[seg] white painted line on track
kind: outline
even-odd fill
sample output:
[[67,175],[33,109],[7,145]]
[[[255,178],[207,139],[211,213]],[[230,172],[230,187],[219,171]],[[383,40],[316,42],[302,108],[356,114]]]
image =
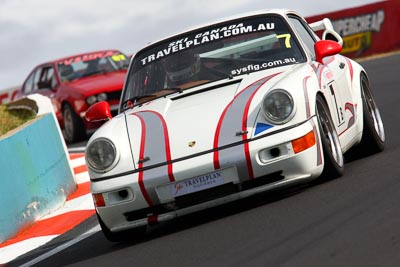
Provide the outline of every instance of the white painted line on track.
[[88,172],[84,172],[76,174],[75,175],[75,180],[77,184],[81,184],[87,182],[91,181],[90,180],[89,177]]
[[64,204],[65,205],[52,213],[46,216],[44,216],[39,220],[43,220],[47,219],[70,212],[79,211],[85,211],[94,210],[95,208],[93,202],[92,196],[90,194],[86,194],[84,195],[79,197],[68,201]]
[[77,167],[81,166],[86,165],[85,158],[83,155],[82,157],[74,158],[76,159],[71,159],[71,164],[72,162],[73,167]]
[[100,231],[101,230],[99,225],[96,225],[96,226],[88,230],[88,231],[74,239],[71,240],[65,243],[60,246],[53,249],[26,263],[20,266],[23,267],[29,267],[38,263],[68,248],[85,239]]
[[32,250],[32,247],[39,247],[49,242],[53,239],[57,237],[59,235],[48,235],[50,236],[45,236],[35,237],[13,244],[7,246],[2,248],[0,248],[0,266],[2,266],[2,264],[6,264],[11,261],[24,254],[27,253]]

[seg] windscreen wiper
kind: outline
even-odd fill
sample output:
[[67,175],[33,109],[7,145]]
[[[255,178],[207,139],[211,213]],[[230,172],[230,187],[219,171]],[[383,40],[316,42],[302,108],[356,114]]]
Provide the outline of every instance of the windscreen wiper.
[[124,111],[129,108],[131,108],[137,104],[140,100],[148,97],[155,98],[165,97],[166,96],[177,92],[182,93],[183,91],[183,89],[178,87],[172,87],[170,88],[166,88],[159,91],[154,94],[152,94],[137,96],[131,98],[123,102],[122,106]]
[[148,94],[150,95],[145,95],[137,96],[130,98],[126,100],[122,103],[123,111],[128,110],[126,109],[131,108],[140,100],[147,97],[157,97],[157,96],[153,94]]
[[160,91],[170,91],[182,93],[183,91],[183,89],[179,87],[173,87],[169,88],[166,88]]

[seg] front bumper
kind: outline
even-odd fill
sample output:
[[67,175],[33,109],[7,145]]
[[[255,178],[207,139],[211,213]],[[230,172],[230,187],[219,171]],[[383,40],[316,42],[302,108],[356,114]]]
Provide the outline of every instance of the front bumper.
[[[249,154],[250,162],[246,162],[237,154],[242,152],[242,148],[238,146],[229,147],[225,157],[220,160],[220,170],[224,175],[224,182],[215,187],[174,198],[167,189],[172,183],[165,180],[165,175],[146,181],[146,191],[152,203],[151,208],[143,195],[143,190],[138,183],[139,173],[133,173],[106,180],[92,182],[91,189],[93,194],[101,194],[104,198],[105,206],[96,208],[98,213],[107,227],[112,231],[120,231],[135,227],[168,220],[197,211],[226,203],[275,188],[307,181],[319,176],[323,169],[321,145],[318,140],[319,133],[316,127],[317,123],[315,117],[293,128],[274,134],[265,136],[249,142]],[[198,177],[215,172],[213,158],[213,152],[196,157],[187,159],[174,163],[174,174],[176,181],[185,181],[189,178]],[[301,137],[313,131],[317,140],[314,145],[299,153],[295,153],[292,146],[292,141]],[[248,171],[250,166],[252,173]]]

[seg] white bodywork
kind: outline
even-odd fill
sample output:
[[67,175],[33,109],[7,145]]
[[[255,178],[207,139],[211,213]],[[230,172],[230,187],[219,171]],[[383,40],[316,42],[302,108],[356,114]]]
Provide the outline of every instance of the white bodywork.
[[[307,52],[307,62],[266,69],[195,87],[144,103],[127,110],[103,125],[91,138],[88,145],[98,138],[107,138],[116,145],[117,159],[110,169],[102,173],[89,169],[92,193],[104,196],[105,206],[95,208],[105,224],[113,233],[157,221],[161,221],[244,197],[284,185],[307,181],[320,175],[325,164],[320,139],[315,105],[317,93],[323,95],[331,111],[343,152],[360,142],[363,126],[362,104],[360,90],[360,75],[364,71],[359,64],[341,55],[324,58],[324,65],[317,62]],[[276,88],[283,88],[291,94],[294,100],[295,115],[289,122],[279,125],[272,125],[266,121],[260,109],[260,102],[267,93]],[[237,190],[209,200],[180,205],[174,198],[203,189],[207,189],[229,183]],[[299,153],[294,153],[292,141],[304,136],[311,132],[315,133],[315,145]],[[274,13],[280,15],[291,25],[286,16],[296,13],[280,10],[273,10],[257,14]],[[312,25],[315,30],[322,29],[331,22],[327,20]],[[250,182],[262,178],[269,180],[253,187]],[[305,44],[301,43],[303,50],[307,51]],[[300,41],[300,36],[295,32]]]

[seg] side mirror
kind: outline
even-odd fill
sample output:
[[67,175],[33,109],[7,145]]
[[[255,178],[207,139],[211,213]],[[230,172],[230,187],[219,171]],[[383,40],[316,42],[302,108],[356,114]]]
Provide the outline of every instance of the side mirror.
[[89,107],[85,115],[85,119],[89,122],[93,122],[106,121],[112,119],[112,117],[109,104],[105,101],[101,101],[96,103]]
[[320,40],[322,41],[317,41],[314,46],[314,48],[316,56],[316,61],[322,64],[323,64],[323,59],[326,57],[335,55],[340,53],[342,49],[342,46],[338,43],[334,41],[328,40]]

